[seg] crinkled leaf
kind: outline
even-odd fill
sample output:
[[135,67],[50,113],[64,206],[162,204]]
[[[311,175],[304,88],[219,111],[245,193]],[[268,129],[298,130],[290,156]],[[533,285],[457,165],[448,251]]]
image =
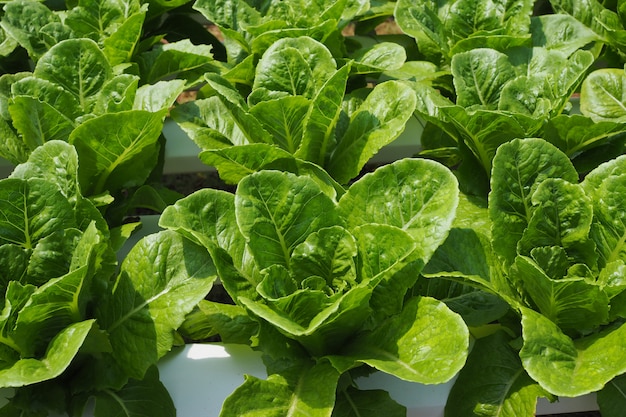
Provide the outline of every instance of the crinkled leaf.
[[128,187],[136,186],[143,183],[155,166],[159,148],[158,140],[161,132],[165,110],[155,113],[137,110],[115,113],[108,113],[84,122],[73,131],[70,137],[70,143],[74,145],[81,161],[79,168],[79,177],[82,189],[85,195],[98,194],[107,190],[113,192]]
[[142,79],[151,84],[174,77],[186,80],[188,84],[196,84],[203,79],[203,75],[207,72],[214,72],[219,70],[220,66],[213,58],[212,49],[211,45],[193,45],[189,39],[184,39],[179,41],[155,46],[152,50],[143,53],[137,58]]
[[259,94],[267,94],[271,97],[278,97],[286,95],[300,95],[309,99],[313,98],[325,82],[336,70],[336,63],[328,49],[322,44],[308,37],[285,38],[276,42],[265,52],[257,65],[252,95],[248,98],[252,104],[256,103]]
[[475,49],[470,51],[457,54],[453,56],[451,65],[455,88],[457,92],[457,105],[464,107],[479,105],[486,109],[496,109],[500,96],[501,91],[505,83],[516,76],[515,70],[506,54],[490,49]]
[[599,166],[586,176],[582,184],[586,194],[590,196],[594,211],[594,217],[590,237],[595,243],[599,257],[600,267],[620,259],[626,261],[626,219],[624,215],[623,199],[619,197],[626,186],[626,157],[620,157]]
[[549,120],[544,129],[543,134],[544,139],[556,146],[570,157],[575,157],[584,152],[591,149],[605,144],[624,132],[626,128],[623,123],[619,123],[614,121],[602,121],[594,122],[591,118],[576,114],[570,115],[560,115]]
[[357,243],[354,237],[342,227],[336,226],[322,229],[308,236],[304,242],[294,248],[291,259],[290,267],[294,275],[300,279],[316,276],[323,278],[324,284],[336,291],[340,291],[357,283],[357,268],[356,264],[357,248]]
[[61,86],[76,97],[82,109],[86,113],[91,110],[98,93],[103,86],[112,76],[112,70],[108,61],[96,43],[89,39],[68,39],[55,45],[38,61],[34,71],[35,76],[52,82]]
[[0,24],[3,30],[19,43],[23,47],[28,51],[30,57],[36,60],[47,51],[49,47],[40,36],[42,28],[53,22],[60,22],[59,17],[52,12],[45,4],[34,1],[27,1],[21,0],[7,3],[4,9],[4,15]]
[[340,214],[349,222],[349,229],[368,223],[378,223],[394,226],[408,232],[417,244],[417,249],[425,263],[435,250],[445,239],[451,226],[458,202],[458,186],[455,178],[449,170],[436,162],[418,159],[405,159],[382,167],[356,181],[339,201]]
[[569,249],[574,249],[582,244],[586,243],[591,225],[593,214],[592,203],[583,190],[578,184],[571,184],[560,178],[548,178],[539,185],[531,197],[531,201],[534,207],[526,229],[518,243],[518,253],[525,255],[529,254],[532,248],[546,246],[559,246]]
[[283,417],[287,415],[297,416],[324,417],[330,417],[335,403],[335,393],[339,377],[339,373],[329,364],[323,362],[313,366],[302,366],[294,381],[289,381],[278,374],[270,375],[267,380],[262,380],[252,376],[246,376],[244,384],[235,390],[225,401],[219,417],[239,417],[243,415],[253,417]]
[[299,147],[302,140],[303,130],[303,120],[309,110],[310,103],[307,99],[301,96],[287,96],[272,100],[260,102],[250,109],[250,113],[257,118],[265,130],[269,132],[273,138],[273,143],[292,154],[294,154]]
[[517,253],[517,245],[529,223],[533,212],[531,199],[540,183],[547,178],[562,178],[567,181],[574,183],[578,182],[578,175],[567,156],[552,145],[540,139],[514,140],[501,146],[498,150],[494,159],[491,185],[492,190],[489,196],[489,215],[492,222],[493,245],[495,252],[504,257],[507,264],[512,264]]
[[300,158],[308,160],[323,166],[329,153],[336,144],[336,138],[334,137],[335,127],[339,119],[347,81],[350,69],[350,65],[346,65],[332,75],[313,98],[303,123],[304,129],[302,140],[296,154]]
[[0,242],[19,244],[26,248],[33,248],[40,239],[58,230],[64,229],[75,225],[74,215],[72,207],[56,186],[48,181],[37,179],[24,180],[15,178],[11,178],[0,181]]
[[5,159],[14,164],[18,164],[26,161],[30,152],[29,148],[17,134],[13,127],[5,120],[0,118],[0,134],[4,140],[0,144],[0,157]]
[[626,76],[623,69],[607,68],[594,71],[586,78],[581,87],[580,100],[580,110],[582,114],[591,118],[595,121],[607,121],[623,122],[626,118],[626,98],[624,86],[626,80]]
[[124,260],[113,292],[96,314],[102,327],[108,331],[115,359],[127,372],[133,378],[142,379],[145,371],[170,349],[174,340],[174,331],[198,302],[204,298],[209,291],[216,277],[215,267],[206,249],[195,244],[185,238],[170,231],[166,231],[148,236],[136,244]]
[[363,325],[371,313],[369,302],[371,291],[365,284],[347,291],[344,295],[331,298],[321,291],[308,289],[302,290],[268,303],[254,302],[246,298],[240,297],[239,301],[251,312],[269,323],[289,338],[296,340],[312,355],[318,357],[337,352]]
[[404,130],[407,120],[412,116],[415,109],[416,99],[414,92],[401,82],[395,81],[388,81],[376,86],[360,106],[357,111],[350,115],[349,124],[332,153],[326,167],[327,171],[339,182],[343,184],[356,177],[366,162],[384,146],[390,143],[400,135]]
[[519,256],[516,260],[514,266],[511,270],[511,277],[521,282],[523,290],[543,316],[553,322],[565,331],[581,331],[594,328],[606,322],[608,318],[609,300],[606,294],[596,285],[588,282],[582,278],[551,279],[536,264],[527,258]]
[[601,331],[579,339],[573,340],[567,336],[550,320],[537,312],[527,309],[522,309],[522,323],[524,344],[519,354],[524,367],[531,377],[545,389],[555,395],[569,397],[574,397],[597,391],[616,376],[626,371],[626,350],[622,342],[626,328],[624,324],[611,326]]
[[139,77],[128,74],[120,74],[112,78],[104,84],[98,95],[96,103],[93,109],[93,113],[97,115],[111,112],[115,112],[127,110],[132,110],[137,88],[139,81]]
[[246,238],[257,265],[261,269],[274,265],[281,265],[288,267],[293,249],[305,240],[308,235],[324,227],[338,224],[335,204],[320,188],[313,180],[307,177],[298,177],[292,174],[272,171],[254,173],[243,179],[239,184],[235,200],[235,210],[238,223],[242,233]]
[[[354,338],[342,351],[342,355],[356,361],[365,363],[377,369],[405,380],[427,384],[443,383],[452,378],[463,366],[467,357],[469,342],[469,333],[461,317],[449,310],[444,303],[428,297],[418,297],[410,300],[399,315],[392,317],[370,332],[364,333]],[[438,331],[445,327],[445,332]]]

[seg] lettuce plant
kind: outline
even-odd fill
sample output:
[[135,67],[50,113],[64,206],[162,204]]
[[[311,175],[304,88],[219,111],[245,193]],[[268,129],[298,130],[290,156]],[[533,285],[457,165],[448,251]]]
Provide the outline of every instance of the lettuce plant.
[[279,39],[309,37],[325,45],[336,59],[347,59],[357,61],[359,65],[353,67],[353,75],[376,74],[388,69],[395,68],[402,64],[405,53],[404,47],[394,42],[383,42],[379,39],[364,42],[353,37],[344,37],[342,31],[348,24],[368,20],[391,16],[393,3],[388,4],[366,0],[322,0],[314,2],[294,1],[273,1],[257,2],[245,0],[232,1],[228,0],[197,0],[193,7],[209,20],[217,25],[223,35],[229,70],[224,75],[231,83],[251,87],[255,73],[256,61]]
[[382,82],[372,89],[345,95],[351,68],[360,64],[338,66],[330,51],[321,43],[309,37],[281,39],[272,44],[258,62],[251,92],[246,96],[225,78],[212,74],[205,76],[213,95],[177,107],[172,112],[172,117],[204,151],[199,156],[206,164],[216,166],[222,179],[235,184],[245,175],[265,168],[287,170],[310,169],[311,162],[325,169],[337,182],[344,184],[357,175],[363,166],[380,148],[394,140],[403,130],[406,122],[413,113],[416,99],[414,94],[408,86],[396,81]]
[[[140,75],[142,83],[153,83],[176,76],[194,85],[197,78],[213,66],[211,48],[220,43],[198,23],[183,13],[177,13],[169,9],[179,8],[190,0],[167,1],[155,0],[144,2],[137,0],[67,2],[65,8],[51,9],[47,3],[29,0],[12,0],[5,3],[0,21],[0,37],[3,41],[0,51],[0,65],[5,60],[11,62],[11,56],[21,57],[22,64],[12,71],[7,64],[7,73],[31,70],[28,65],[36,63],[48,50],[63,40],[87,38],[96,42],[112,66]],[[184,28],[190,28],[188,34],[180,34],[180,26],[167,46],[160,43],[169,31],[174,33],[169,26],[173,19]],[[193,46],[188,38],[193,36],[195,42],[201,45]],[[20,51],[26,51],[27,60]]]
[[171,348],[174,341],[174,332],[194,305],[208,293],[215,278],[215,268],[205,249],[172,232],[159,233],[143,240],[132,249],[118,270],[115,252],[130,227],[112,232],[93,203],[82,195],[79,179],[79,158],[73,147],[65,142],[51,141],[35,150],[27,162],[18,166],[10,178],[0,180],[0,291],[3,308],[0,317],[0,388],[13,389],[8,403],[2,407],[0,413],[7,416],[38,416],[66,412],[71,416],[80,416],[89,398],[95,401],[95,416],[138,416],[148,414],[155,416],[175,416],[174,406],[159,378],[155,362]]
[[602,60],[611,67],[621,67],[626,59],[626,28],[624,22],[624,16],[625,10],[622,1],[612,2],[602,2],[595,0],[574,1],[568,0],[550,0],[550,3],[555,13],[561,13],[569,15],[576,19],[577,22],[595,35],[604,47],[602,54]]
[[[124,212],[136,205],[152,206],[156,198],[133,199],[131,191],[145,185],[153,171],[158,171],[161,148],[161,131],[168,109],[185,87],[184,80],[172,80],[139,86],[139,77],[117,72],[95,41],[87,38],[62,40],[40,57],[33,71],[16,74],[6,74],[0,77],[0,128],[3,138],[0,148],[0,155],[16,164],[24,162],[32,152],[48,141],[61,140],[71,143],[76,149],[80,158],[79,177],[84,195],[98,199],[104,204],[109,204],[111,196],[116,198],[116,211]],[[167,193],[161,192],[161,198],[167,199]],[[119,216],[107,215],[110,221]],[[123,195],[131,195],[127,200]]]
[[490,48],[498,50],[508,49],[512,47],[526,45],[530,38],[530,20],[533,9],[534,0],[497,1],[461,0],[442,2],[430,0],[397,0],[394,15],[399,26],[405,33],[414,38],[424,59],[444,67],[449,67],[451,59],[455,54],[478,48]]
[[478,339],[450,395],[445,415],[499,415],[534,415],[537,397],[573,397],[602,390],[599,400],[602,411],[622,401],[615,388],[624,384],[620,375],[626,371],[626,358],[621,347],[625,332],[624,233],[622,186],[626,173],[626,158],[620,157],[600,165],[579,182],[579,175],[567,155],[542,139],[517,139],[500,146],[494,158],[488,207],[459,209],[460,217],[466,216],[465,221],[458,219],[456,227],[425,269],[425,276],[446,278],[496,295],[508,303],[512,312],[501,315],[486,336]]
[[207,249],[216,265],[221,282],[234,301],[234,305],[205,301],[187,319],[182,329],[189,337],[202,339],[218,332],[225,342],[246,343],[262,351],[269,376],[266,380],[249,377],[226,401],[221,413],[223,417],[250,414],[281,416],[291,413],[315,416],[372,415],[370,396],[381,402],[375,408],[399,416],[406,412],[382,392],[360,393],[353,378],[372,368],[412,381],[424,383],[441,383],[453,377],[465,362],[469,340],[467,328],[460,317],[434,298],[412,296],[410,290],[423,266],[446,236],[455,213],[458,190],[455,178],[446,168],[432,161],[407,159],[382,167],[356,181],[339,199],[311,177],[264,169],[240,180],[235,194],[211,189],[200,190],[166,209],[159,224],[182,235]]

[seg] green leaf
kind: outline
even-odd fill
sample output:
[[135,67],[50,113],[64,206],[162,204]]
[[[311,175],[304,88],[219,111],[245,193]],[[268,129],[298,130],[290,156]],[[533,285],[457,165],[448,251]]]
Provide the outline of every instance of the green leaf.
[[174,340],[173,331],[182,324],[186,315],[209,291],[216,277],[216,271],[208,253],[205,249],[170,231],[166,231],[148,236],[136,244],[124,260],[113,292],[100,307],[97,316],[102,327],[108,331],[115,359],[126,371],[129,376],[138,379],[142,379],[146,370],[170,349]]
[[127,110],[131,110],[139,81],[137,76],[126,74],[120,74],[107,81],[99,92],[96,103],[93,109],[93,113],[97,115],[111,112],[115,112]]
[[397,0],[394,16],[400,28],[408,35],[416,39],[418,45],[421,53],[430,61],[437,63],[444,60],[442,59],[448,55],[449,46],[447,43],[447,38],[448,34],[445,29],[443,20],[439,15],[439,7],[435,1],[425,1],[415,2],[411,0]]
[[244,296],[254,299],[258,298],[255,288],[261,279],[248,250],[245,245],[245,240],[239,229],[235,216],[234,204],[234,196],[227,192],[210,189],[204,189],[196,192],[167,208],[160,218],[159,223],[161,227],[172,229],[200,245],[204,246],[210,252],[224,287],[234,299]]
[[57,230],[61,230],[75,225],[74,215],[72,207],[56,186],[46,181],[38,179],[25,180],[12,178],[0,181],[0,242],[18,244],[26,248],[33,248],[39,240]]
[[59,230],[39,240],[32,253],[27,272],[28,278],[27,282],[37,286],[42,285],[52,278],[57,278],[64,275],[69,272],[71,260],[76,246],[82,234],[78,229],[66,229]]
[[458,186],[455,178],[448,169],[435,162],[421,159],[404,159],[377,169],[374,173],[366,175],[353,184],[339,202],[340,213],[348,222],[349,230],[368,223],[379,223],[397,227],[407,232],[416,242],[418,251],[425,263],[435,250],[445,239],[451,226],[458,203]]
[[[242,106],[227,99],[222,95],[189,102],[175,108],[172,112],[172,117],[190,137],[198,144],[201,149],[217,149],[224,148],[230,145],[242,145],[254,143],[272,143],[272,137],[258,120]],[[218,139],[206,140],[207,130],[216,132]]]
[[149,84],[143,85],[137,89],[135,99],[133,105],[133,109],[138,110],[144,110],[157,113],[165,109],[169,109],[176,101],[177,97],[183,92],[185,85],[183,80],[170,80],[168,81],[161,81],[154,84]]
[[3,140],[0,144],[0,157],[5,159],[14,164],[18,164],[26,161],[30,152],[28,147],[9,124],[6,120],[0,118],[0,134],[3,138]]
[[500,96],[501,91],[505,83],[517,75],[507,55],[491,49],[475,49],[470,51],[453,55],[451,67],[457,93],[457,105],[464,107],[479,105],[486,109],[496,109]]
[[581,184],[586,194],[590,196],[593,205],[594,215],[590,237],[595,242],[599,256],[600,268],[618,259],[626,260],[626,219],[623,214],[623,200],[619,196],[626,185],[626,158],[620,157],[599,166],[586,176]]
[[45,4],[34,1],[27,1],[21,0],[9,2],[5,5],[4,14],[0,25],[5,32],[27,50],[30,57],[34,60],[36,60],[47,51],[49,47],[41,37],[41,29],[52,22],[60,22],[59,17],[52,12]]
[[301,96],[287,96],[272,100],[260,102],[250,109],[250,113],[262,124],[264,129],[270,133],[273,137],[273,143],[292,154],[294,154],[299,147],[302,140],[304,126],[302,122],[309,110],[310,102],[305,98]]
[[450,392],[445,409],[445,416],[516,417],[531,417],[535,415],[538,397],[552,397],[529,377],[523,368],[517,353],[510,345],[510,339],[504,332],[500,331],[486,337],[476,340],[465,366],[461,371]]
[[588,282],[582,278],[575,278],[553,279],[547,276],[536,264],[527,258],[519,256],[511,270],[511,277],[521,283],[524,292],[545,318],[550,320],[557,325],[564,331],[582,331],[595,328],[608,321],[609,301],[605,292],[601,290],[599,286]]
[[[245,177],[250,174],[269,167],[277,167],[282,161],[287,165],[295,159],[289,152],[274,145],[259,143],[255,144],[243,145],[234,146],[222,149],[207,150],[200,153],[199,157],[207,166],[213,166],[217,168],[221,179],[230,184],[237,184]],[[282,171],[290,171],[283,166]]]
[[560,246],[566,249],[574,249],[578,246],[586,243],[593,217],[593,210],[591,201],[578,184],[571,184],[560,178],[548,178],[539,185],[531,197],[531,201],[534,207],[527,227],[518,243],[518,254],[528,255],[532,248],[546,246]]
[[341,291],[343,286],[354,285],[357,280],[356,260],[357,252],[357,243],[354,237],[342,227],[336,226],[322,229],[309,235],[305,241],[294,248],[291,258],[290,266],[294,276],[303,279],[309,277],[319,277],[323,279],[324,284],[337,291]]
[[532,17],[530,28],[534,46],[538,46],[556,50],[563,52],[565,55],[569,55],[579,49],[581,49],[593,42],[602,40],[600,36],[572,16],[564,14],[548,14]]
[[81,321],[86,315],[87,302],[91,297],[91,278],[88,274],[87,266],[72,271],[61,277],[50,280],[33,292],[30,298],[30,302],[20,311],[14,330],[15,337],[18,341],[25,356],[39,354],[41,350],[45,348],[54,335],[71,324]]
[[29,149],[33,150],[44,143],[49,140],[66,140],[74,128],[74,122],[56,109],[47,103],[43,103],[32,97],[19,96],[14,98],[13,102],[9,105],[9,111],[13,120],[13,124],[18,132],[21,134],[24,142]]
[[540,139],[526,139],[522,140],[514,140],[499,147],[493,162],[492,183],[492,190],[489,196],[489,215],[492,222],[493,246],[496,253],[503,257],[508,265],[512,264],[517,253],[517,245],[530,222],[533,213],[532,198],[540,183],[547,178],[562,178],[567,181],[574,183],[578,182],[578,175],[567,156],[552,145]]
[[152,50],[140,54],[137,59],[142,79],[149,84],[153,84],[159,81],[174,78],[185,79],[188,85],[195,85],[203,79],[203,75],[207,72],[217,72],[220,68],[218,62],[213,59],[212,48],[210,45],[193,45],[189,39],[184,39],[179,41],[155,46]]
[[[431,298],[418,297],[410,300],[399,315],[392,317],[372,331],[357,336],[343,349],[342,354],[352,360],[365,363],[379,370],[396,376],[404,380],[426,384],[443,383],[452,378],[463,366],[467,357],[469,341],[469,333],[461,317],[449,310],[443,303]],[[445,332],[438,331],[445,327]]]
[[252,338],[258,331],[259,327],[259,323],[248,315],[245,309],[240,306],[220,303],[202,300],[194,311],[187,315],[183,324],[179,330],[180,333],[192,340],[205,340],[212,336],[219,335],[220,339],[223,343],[229,343],[250,344]]
[[[72,121],[82,114],[77,98],[69,91],[60,85],[44,79],[29,75],[20,79],[15,81],[11,86],[11,95],[13,99],[24,96],[32,98],[47,104]],[[48,137],[47,141],[52,140]]]
[[622,375],[613,379],[605,385],[606,386],[597,393],[597,401],[601,412],[604,417],[619,417],[623,411],[623,407],[626,406],[626,395],[624,394],[626,391],[626,376]]
[[[79,169],[79,178],[85,196],[99,194],[105,191],[115,192],[121,189],[143,184],[155,166],[159,147],[158,142],[166,109],[156,113],[134,110],[116,113],[108,113],[84,122],[73,131],[70,137],[70,143],[75,146],[81,162]],[[123,125],[123,129],[118,128]]]
[[552,322],[540,314],[528,309],[522,309],[522,320],[524,344],[520,354],[524,367],[531,377],[550,393],[560,396],[573,397],[597,391],[616,376],[626,371],[626,351],[620,341],[623,339],[626,328],[623,324],[611,326],[601,331],[579,339],[573,340],[567,336]]
[[392,399],[387,391],[381,390],[359,390],[348,386],[347,389],[338,393],[332,417],[378,417],[382,415],[389,417],[405,417],[407,413],[406,407],[399,404]]
[[255,78],[253,86],[253,91],[248,100],[253,104],[257,103],[261,94],[274,98],[287,95],[299,95],[311,100],[323,85],[336,71],[336,63],[329,51],[324,45],[308,37],[299,38],[286,38],[278,40],[264,53],[257,65]]
[[244,384],[238,388],[225,401],[219,417],[283,417],[287,415],[302,417],[330,417],[335,403],[335,393],[339,376],[336,370],[329,364],[324,361],[316,365],[305,365],[301,367],[291,381],[278,374],[270,375],[267,380],[262,380],[252,376],[246,376]]
[[289,338],[296,340],[314,357],[319,357],[337,352],[361,328],[371,312],[369,302],[371,290],[364,284],[346,291],[343,295],[329,296],[320,290],[305,288],[274,300],[268,300],[267,305],[260,302],[253,302],[246,298],[240,297],[239,301],[251,312],[269,323]]
[[34,76],[50,81],[64,88],[75,96],[83,112],[88,113],[92,108],[99,91],[112,76],[112,69],[106,58],[95,42],[89,39],[68,39],[55,45],[38,61],[34,71]]
[[57,334],[50,343],[44,356],[42,359],[28,358],[24,358],[19,360],[11,367],[0,370],[0,387],[19,387],[29,385],[56,378],[67,368],[75,357],[94,324],[94,320],[88,320],[70,325]]
[[176,415],[176,411],[175,406],[166,388],[159,380],[159,374],[157,368],[154,366],[149,368],[144,379],[140,380],[132,380],[119,391],[106,390],[98,393],[95,402],[94,417],[108,417],[113,415],[123,417],[142,417],[148,415],[156,417],[171,417]]
[[581,87],[580,100],[580,110],[582,114],[591,118],[595,121],[608,121],[623,122],[626,118],[626,98],[623,91],[623,86],[625,82],[626,76],[623,69],[605,68],[594,71],[586,78]]
[[243,179],[239,184],[235,201],[235,210],[240,230],[247,240],[256,263],[261,270],[272,265],[289,266],[291,254],[296,246],[304,241],[308,235],[324,227],[338,225],[335,204],[320,188],[313,180],[307,177],[298,177],[292,174],[272,171],[254,173]]
[[130,62],[136,50],[137,45],[140,40],[145,19],[146,12],[148,8],[145,4],[141,9],[124,19],[123,23],[119,24],[113,33],[104,39],[103,44],[104,46],[103,51],[107,57],[112,66]]
[[390,143],[400,135],[404,130],[407,120],[412,116],[415,109],[416,99],[414,92],[401,82],[397,81],[387,81],[376,86],[361,105],[356,112],[350,115],[349,125],[333,151],[326,166],[327,171],[340,183],[344,184],[358,175],[362,167],[384,146]]
[[307,114],[304,120],[304,130],[302,140],[299,148],[295,154],[300,158],[314,162],[321,166],[325,163],[327,156],[336,144],[336,140],[334,136],[335,129],[341,113],[341,107],[343,100],[350,69],[350,65],[346,65],[332,75],[313,98]]
[[387,42],[380,42],[369,48],[365,48],[356,52],[351,57],[354,61],[352,69],[353,74],[363,74],[397,70],[402,67],[406,60],[406,49],[397,43]]
[[543,138],[557,147],[571,158],[577,157],[582,153],[596,147],[601,146],[614,139],[626,130],[625,124],[612,121],[599,121],[595,122],[589,117],[576,114],[570,115],[560,115],[550,119],[544,129]]

